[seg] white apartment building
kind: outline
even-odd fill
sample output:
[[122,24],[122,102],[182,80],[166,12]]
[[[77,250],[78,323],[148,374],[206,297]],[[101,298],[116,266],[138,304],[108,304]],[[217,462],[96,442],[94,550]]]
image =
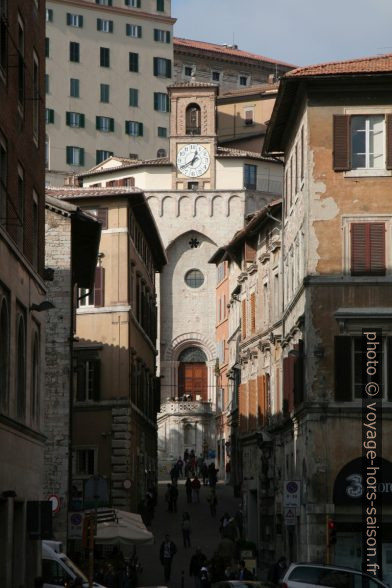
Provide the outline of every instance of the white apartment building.
[[173,54],[172,29],[175,19],[171,18],[171,0],[48,0],[46,11],[46,160],[47,182],[63,185],[65,174],[76,173],[89,169],[112,155],[135,159],[147,159],[166,156],[168,149],[169,103],[167,87],[171,82]]

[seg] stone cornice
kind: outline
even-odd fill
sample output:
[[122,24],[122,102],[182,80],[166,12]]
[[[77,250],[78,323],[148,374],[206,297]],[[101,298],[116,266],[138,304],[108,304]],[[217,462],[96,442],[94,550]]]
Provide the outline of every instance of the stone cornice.
[[147,19],[157,21],[164,22],[171,25],[175,23],[177,19],[163,15],[155,14],[131,8],[125,8],[109,6],[98,5],[92,2],[89,2],[85,0],[48,0],[47,6],[51,3],[55,3],[62,4],[68,7],[72,6],[89,10],[99,11],[100,13],[117,14],[145,20]]

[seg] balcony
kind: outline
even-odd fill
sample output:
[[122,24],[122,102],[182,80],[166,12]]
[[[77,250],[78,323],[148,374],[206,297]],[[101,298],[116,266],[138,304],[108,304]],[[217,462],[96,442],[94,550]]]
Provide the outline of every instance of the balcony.
[[160,410],[161,414],[212,414],[212,403],[203,401],[188,401],[169,399],[161,403],[161,407]]

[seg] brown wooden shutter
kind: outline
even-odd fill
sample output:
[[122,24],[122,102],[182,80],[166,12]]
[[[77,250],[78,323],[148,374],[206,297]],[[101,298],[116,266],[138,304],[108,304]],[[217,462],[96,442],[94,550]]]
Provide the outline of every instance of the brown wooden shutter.
[[350,228],[351,232],[351,275],[385,275],[385,223],[352,223]]
[[244,247],[244,254],[245,262],[247,262],[251,263],[255,261],[256,257],[256,248],[253,243],[249,242],[245,242]]
[[294,367],[294,405],[297,406],[303,401],[304,397],[304,347],[303,342],[301,339],[295,347],[299,355],[295,358]]
[[351,166],[350,157],[350,117],[347,115],[333,115],[333,169],[336,171],[345,171],[349,170]]
[[100,369],[101,367],[100,360],[90,360],[93,365],[92,376],[93,379],[92,384],[92,392],[93,400],[95,401],[100,401],[101,379]]
[[103,267],[96,267],[95,275],[94,292],[94,306],[99,307],[104,306],[104,277],[105,271]]
[[334,366],[335,372],[335,401],[351,401],[353,396],[352,389],[352,366],[351,343],[351,337],[347,336],[335,336],[335,362]]
[[286,416],[293,410],[294,402],[294,364],[295,358],[290,356],[283,359],[283,412]]
[[246,338],[247,329],[246,326],[246,299],[243,299],[242,302],[242,314],[241,323],[242,337],[243,339]]
[[387,114],[386,117],[386,168],[388,169],[392,169],[392,114]]
[[98,208],[97,211],[97,219],[102,225],[102,229],[107,229],[108,227],[108,209],[106,208]]
[[253,291],[250,296],[250,309],[251,317],[250,315],[251,323],[251,333],[255,333],[256,328],[255,315],[255,302],[256,302],[255,298],[255,294]]

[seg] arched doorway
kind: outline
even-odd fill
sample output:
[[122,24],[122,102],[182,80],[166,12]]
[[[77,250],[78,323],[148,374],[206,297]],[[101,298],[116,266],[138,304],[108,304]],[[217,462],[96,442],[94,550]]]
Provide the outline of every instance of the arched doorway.
[[179,357],[178,380],[178,398],[184,400],[190,400],[195,401],[199,400],[204,401],[208,401],[207,370],[207,358],[204,352],[199,347],[189,347],[181,352]]

